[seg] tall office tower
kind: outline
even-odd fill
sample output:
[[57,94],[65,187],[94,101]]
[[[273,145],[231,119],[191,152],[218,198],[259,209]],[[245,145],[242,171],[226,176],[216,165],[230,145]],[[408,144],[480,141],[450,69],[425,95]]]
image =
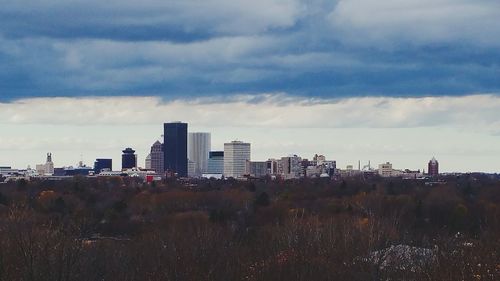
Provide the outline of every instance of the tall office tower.
[[251,147],[250,143],[246,143],[239,141],[233,141],[230,143],[224,143],[224,176],[226,177],[241,178],[245,174],[246,166],[246,161],[251,160]]
[[434,157],[429,161],[428,166],[428,174],[431,176],[438,176],[439,174],[439,164],[437,160]]
[[104,170],[108,171],[112,171],[112,159],[96,159],[96,161],[94,163],[94,172],[97,174]]
[[132,148],[126,148],[126,149],[121,152],[123,152],[122,157],[122,170],[130,169],[132,168],[136,168],[137,166],[137,156]]
[[206,173],[209,174],[223,174],[224,172],[224,151],[210,151],[209,155],[208,164],[208,169]]
[[211,145],[211,133],[196,132],[192,132],[194,133],[189,133],[188,138],[188,159],[195,163],[194,175],[199,176],[204,173],[206,173],[208,169],[208,161]]
[[187,146],[188,124],[180,122],[175,122],[171,123],[164,123],[164,168],[166,172],[171,173],[176,173],[178,177],[188,177],[188,165]]
[[163,146],[160,141],[156,141],[151,147],[150,154],[148,155],[149,159],[149,167],[145,167],[148,169],[154,170],[157,174],[163,174],[164,172],[164,155]]

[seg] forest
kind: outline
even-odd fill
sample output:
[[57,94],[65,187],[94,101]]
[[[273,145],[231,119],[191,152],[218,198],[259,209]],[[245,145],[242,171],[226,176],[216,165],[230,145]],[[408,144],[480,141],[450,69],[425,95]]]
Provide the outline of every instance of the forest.
[[329,179],[305,179],[285,181],[266,179],[244,181],[207,179],[190,181],[168,180],[147,184],[131,178],[92,178],[78,177],[62,181],[19,181],[0,184],[0,280],[55,280],[59,281],[100,280],[126,281],[131,280],[374,280],[500,280],[500,179],[485,175],[466,174],[444,177],[434,185],[426,185],[424,181],[380,178],[353,178],[333,181]]

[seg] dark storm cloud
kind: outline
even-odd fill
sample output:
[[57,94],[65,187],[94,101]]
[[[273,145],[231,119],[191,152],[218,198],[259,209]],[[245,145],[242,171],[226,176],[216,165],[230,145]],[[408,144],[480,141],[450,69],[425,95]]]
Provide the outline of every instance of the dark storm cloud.
[[0,1],[0,99],[5,100],[36,96],[139,95],[155,95],[164,97],[207,96],[240,93],[285,92],[296,95],[320,97],[381,95],[386,96],[458,95],[500,91],[500,38],[496,27],[500,25],[500,5],[495,1],[435,0],[386,0],[302,1],[296,0],[246,1],[224,0],[194,1],[91,1],[27,1]]

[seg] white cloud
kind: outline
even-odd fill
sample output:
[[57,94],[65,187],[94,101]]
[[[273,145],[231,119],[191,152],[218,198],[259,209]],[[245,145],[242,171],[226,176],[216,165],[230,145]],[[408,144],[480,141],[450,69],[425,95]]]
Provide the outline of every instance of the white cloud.
[[69,125],[149,124],[172,120],[183,120],[203,126],[226,127],[230,126],[299,128],[313,127],[320,128],[405,128],[438,126],[460,128],[496,133],[500,132],[500,97],[496,95],[476,95],[456,97],[430,97],[408,98],[370,97],[330,99],[294,97],[284,94],[275,93],[256,95],[237,95],[228,97],[181,99],[163,101],[157,97],[98,97],[76,98],[40,98],[26,99],[0,104],[0,124],[54,124]]
[[500,5],[499,1],[483,0],[476,1],[462,0],[341,0],[328,17],[334,29],[338,33],[340,39],[349,42],[375,46],[407,43],[414,44],[444,43],[465,41],[469,43],[490,46],[498,46],[500,42],[497,28],[500,24]]
[[191,131],[212,131],[213,149],[221,149],[223,143],[235,139],[251,141],[253,159],[261,160],[295,153],[307,158],[319,152],[337,160],[340,166],[371,160],[373,164],[392,160],[396,167],[417,169],[425,166],[426,161],[434,155],[441,160],[444,171],[500,171],[497,156],[500,152],[500,147],[497,135],[500,131],[500,97],[496,95],[475,95],[459,97],[392,98],[376,97],[333,99],[305,98],[290,96],[285,94],[264,94],[260,95],[237,95],[228,97],[184,99],[165,101],[155,97],[136,97],[38,98],[19,100],[7,103],[0,103],[0,165],[12,165],[21,167],[43,161],[43,155],[49,151],[53,152],[59,165],[73,165],[81,158],[89,165],[96,157],[113,157],[118,168],[121,150],[129,145],[138,151],[140,164],[144,160],[150,145],[162,135],[162,122],[180,120],[188,122]]

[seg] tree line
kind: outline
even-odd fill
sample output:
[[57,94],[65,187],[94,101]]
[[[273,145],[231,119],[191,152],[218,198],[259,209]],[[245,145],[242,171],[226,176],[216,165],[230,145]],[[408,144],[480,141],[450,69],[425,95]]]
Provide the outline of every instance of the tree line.
[[500,180],[479,174],[445,178],[443,184],[430,187],[419,181],[377,178],[334,181],[326,179],[305,179],[286,181],[258,180],[243,182],[232,180],[202,180],[186,183],[170,180],[153,184],[145,184],[130,178],[90,178],[78,177],[63,181],[24,181],[12,182],[0,186],[0,280],[286,280],[500,280]]

